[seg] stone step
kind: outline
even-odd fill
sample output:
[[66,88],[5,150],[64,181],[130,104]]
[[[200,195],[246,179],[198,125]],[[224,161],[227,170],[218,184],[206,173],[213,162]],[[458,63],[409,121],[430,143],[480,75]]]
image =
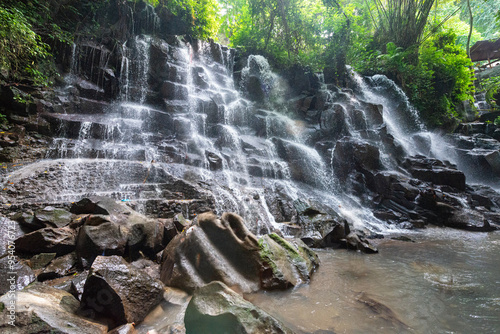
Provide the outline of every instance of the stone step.
[[52,127],[60,131],[59,136],[77,139],[85,139],[89,138],[110,140],[113,141],[122,140],[125,138],[133,138],[142,136],[143,132],[158,133],[168,136],[175,133],[173,117],[168,113],[156,111],[153,112],[149,111],[144,113],[142,119],[127,118],[115,113],[99,115],[83,114],[54,114],[47,113],[42,116],[48,120]]

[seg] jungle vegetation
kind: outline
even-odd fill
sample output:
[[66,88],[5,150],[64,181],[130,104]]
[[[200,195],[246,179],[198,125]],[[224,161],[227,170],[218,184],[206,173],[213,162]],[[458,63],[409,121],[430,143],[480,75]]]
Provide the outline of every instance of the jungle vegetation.
[[314,71],[331,70],[338,85],[346,85],[345,65],[348,64],[365,76],[377,73],[385,74],[403,88],[430,127],[442,126],[462,116],[460,106],[464,100],[472,101],[475,88],[472,63],[467,55],[469,49],[477,40],[500,38],[500,0],[189,0],[185,1],[177,0],[3,0],[0,4],[0,81],[50,87],[55,72],[52,59],[54,48],[60,43],[71,43],[78,36],[95,34],[101,28],[97,12],[111,2],[147,3],[178,18],[185,27],[185,34],[201,39],[211,38],[247,53],[262,53],[278,68],[300,65]]

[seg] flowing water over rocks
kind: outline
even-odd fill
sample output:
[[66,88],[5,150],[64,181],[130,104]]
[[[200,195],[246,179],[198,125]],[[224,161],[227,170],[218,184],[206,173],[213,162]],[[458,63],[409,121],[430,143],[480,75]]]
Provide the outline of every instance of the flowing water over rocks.
[[[177,320],[164,323],[162,310],[154,309],[142,328],[153,329],[165,326],[175,331],[190,299],[161,284],[166,284],[192,292],[217,279],[238,292],[294,287],[308,282],[319,262],[309,247],[347,248],[376,254],[378,240],[406,230],[422,229],[431,225],[486,232],[500,228],[500,195],[491,187],[500,184],[500,136],[486,124],[463,124],[455,134],[443,136],[426,131],[404,93],[388,78],[378,75],[366,79],[349,70],[349,88],[337,88],[325,77],[297,68],[285,75],[275,74],[265,57],[254,55],[243,56],[219,44],[157,33],[163,22],[150,6],[140,6],[128,16],[132,23],[118,40],[79,40],[69,49],[61,67],[67,69],[64,82],[53,91],[38,94],[28,107],[12,105],[11,121],[18,124],[0,138],[4,160],[12,163],[2,177],[1,212],[13,220],[2,218],[2,228],[13,228],[17,250],[15,264],[21,274],[16,283],[20,290],[35,280],[60,288],[88,304],[105,290],[119,306],[107,313],[92,307],[111,327],[145,319],[145,310],[135,310],[133,292],[121,290],[122,276],[131,272],[144,287],[150,276],[176,310],[171,315]],[[400,317],[371,294],[361,291],[353,298],[390,322],[391,326],[404,331],[414,323]],[[101,285],[97,290],[85,286],[88,276]],[[5,251],[0,263],[4,268],[8,265]],[[3,251],[10,240],[0,239]]]
[[[266,59],[258,55],[235,60],[234,51],[211,42],[189,42],[173,36],[166,39],[145,35],[135,35],[113,51],[103,45],[84,42],[74,48],[70,72],[66,78],[68,84],[60,89],[52,102],[43,105],[41,114],[58,134],[46,155],[46,159],[15,171],[6,180],[15,196],[6,196],[9,204],[59,205],[95,195],[126,201],[144,214],[170,218],[179,212],[192,219],[201,207],[220,213],[235,212],[244,217],[252,233],[263,234],[276,230],[303,237],[313,234],[322,239],[329,231],[318,232],[296,209],[302,205],[309,205],[324,217],[334,217],[338,226],[346,221],[353,229],[382,233],[390,229],[421,227],[437,216],[439,224],[447,225],[453,210],[439,210],[431,203],[421,204],[425,192],[443,193],[440,202],[468,210],[476,207],[473,197],[484,198],[465,186],[465,175],[449,163],[430,159],[425,156],[441,159],[450,155],[437,147],[441,138],[426,132],[404,94],[387,78],[380,76],[365,79],[352,72],[352,89],[339,89],[323,83],[321,77],[308,76],[312,88],[294,97],[286,81],[272,71]],[[495,172],[498,145],[492,142],[481,166]],[[487,204],[483,224],[486,231],[494,215]],[[447,161],[462,162],[457,152]],[[479,157],[476,149],[466,154]]]

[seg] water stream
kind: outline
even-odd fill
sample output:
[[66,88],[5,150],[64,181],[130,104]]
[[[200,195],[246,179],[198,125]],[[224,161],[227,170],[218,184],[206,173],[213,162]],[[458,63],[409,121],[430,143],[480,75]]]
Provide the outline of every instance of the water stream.
[[292,291],[262,293],[247,297],[254,303],[284,321],[300,333],[494,333],[500,329],[500,259],[497,255],[500,250],[500,234],[476,234],[448,229],[433,228],[411,235],[416,242],[385,240],[379,244],[380,254],[373,256],[342,250],[330,251],[318,251],[322,264],[310,284],[299,287]]
[[[310,282],[292,290],[262,292],[244,297],[281,321],[297,333],[319,334],[336,333],[358,334],[371,333],[389,334],[406,333],[496,333],[500,328],[500,259],[497,255],[500,250],[500,233],[474,234],[462,231],[438,228],[431,228],[425,231],[416,232],[409,235],[414,242],[385,239],[379,242],[380,253],[372,256],[345,250],[316,250],[321,260],[321,265]],[[137,329],[139,333],[157,333],[173,322],[182,323],[185,309],[190,299],[186,294],[169,290],[169,300],[153,311]]]

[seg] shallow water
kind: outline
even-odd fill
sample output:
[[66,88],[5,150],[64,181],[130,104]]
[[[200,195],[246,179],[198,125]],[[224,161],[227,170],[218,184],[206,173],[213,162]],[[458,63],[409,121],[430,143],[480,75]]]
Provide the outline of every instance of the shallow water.
[[268,292],[247,296],[248,299],[284,322],[299,333],[479,333],[492,333],[500,331],[500,233],[475,233],[437,228],[432,228],[409,236],[416,242],[395,241],[387,237],[379,243],[379,254],[369,255],[343,250],[317,250],[321,260],[321,265],[310,283],[290,291],[280,292]]

